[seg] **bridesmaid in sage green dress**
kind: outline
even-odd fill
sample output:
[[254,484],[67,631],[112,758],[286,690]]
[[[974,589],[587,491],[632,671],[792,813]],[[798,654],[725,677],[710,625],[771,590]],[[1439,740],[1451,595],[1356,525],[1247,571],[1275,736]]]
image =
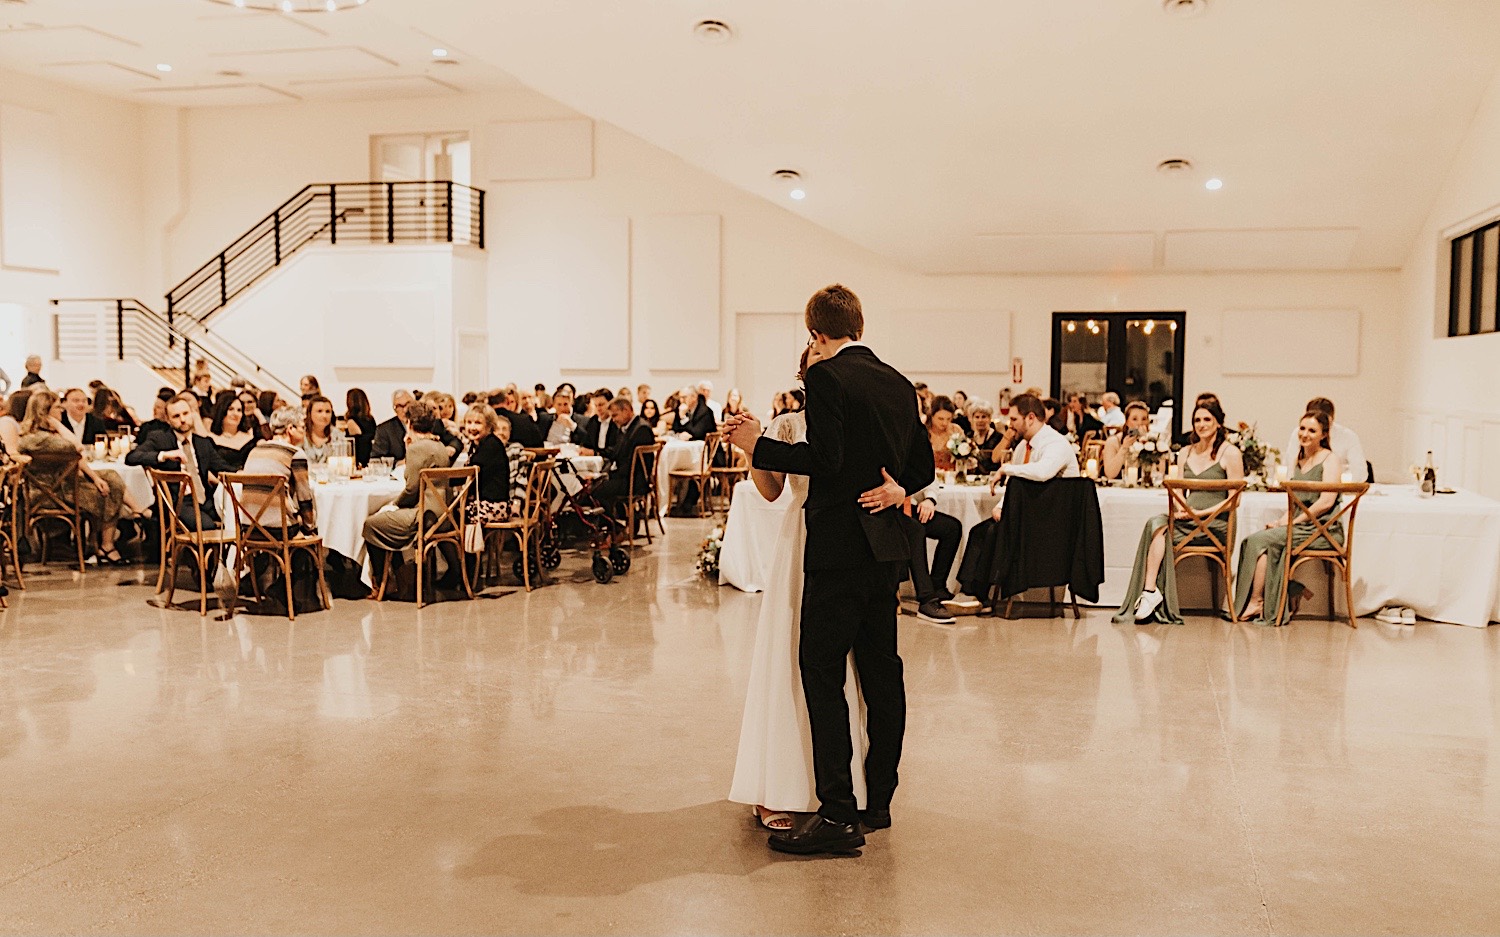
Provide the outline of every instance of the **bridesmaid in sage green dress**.
[[[1164,514],[1152,517],[1144,527],[1130,582],[1114,622],[1183,624],[1178,605],[1174,564],[1166,559],[1168,516]],[[1179,451],[1177,459],[1185,479],[1239,480],[1245,477],[1240,449],[1225,440],[1224,414],[1219,404],[1215,401],[1202,403],[1193,410],[1193,444]],[[1186,498],[1189,508],[1201,515],[1211,514],[1225,499],[1213,491],[1193,491]],[[1173,534],[1179,543],[1196,529],[1190,520],[1180,519],[1173,522]],[[1215,520],[1209,527],[1221,541],[1228,536],[1228,519],[1226,515]],[[1191,541],[1191,545],[1207,545],[1210,541],[1201,535]]]
[[[1265,625],[1285,625],[1302,600],[1311,596],[1310,590],[1295,581],[1288,585],[1287,608],[1278,621],[1277,612],[1283,580],[1287,572],[1287,524],[1293,524],[1293,543],[1300,546],[1318,531],[1310,520],[1297,521],[1304,513],[1318,518],[1337,508],[1341,497],[1326,492],[1315,499],[1310,494],[1298,496],[1304,506],[1295,517],[1286,516],[1246,539],[1241,549],[1236,582],[1236,606],[1239,621],[1252,620]],[[1330,421],[1325,413],[1310,410],[1302,416],[1297,433],[1300,447],[1291,476],[1292,480],[1317,482],[1342,479],[1342,462],[1329,446]],[[1337,522],[1329,526],[1330,533],[1342,542],[1342,525]],[[1319,534],[1313,549],[1332,547],[1323,535]]]

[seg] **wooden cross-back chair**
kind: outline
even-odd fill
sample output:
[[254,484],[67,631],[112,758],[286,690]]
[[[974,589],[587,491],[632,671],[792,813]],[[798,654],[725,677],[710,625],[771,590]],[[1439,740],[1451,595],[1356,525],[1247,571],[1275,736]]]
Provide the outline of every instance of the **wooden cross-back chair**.
[[[654,542],[649,528],[652,520],[656,521],[663,537],[665,533],[660,508],[657,470],[664,445],[661,441],[652,445],[639,447],[633,451],[630,470],[627,504],[628,543],[634,545],[637,521],[640,517],[648,544]],[[638,478],[647,478],[645,491],[638,491],[636,487]]]
[[[1292,523],[1288,525],[1284,560],[1286,567],[1278,600],[1276,622],[1282,621],[1288,599],[1290,584],[1297,568],[1306,562],[1323,562],[1328,570],[1328,618],[1336,618],[1333,587],[1336,572],[1343,577],[1348,623],[1351,628],[1357,628],[1352,585],[1352,551],[1356,516],[1359,503],[1370,487],[1368,483],[1333,483],[1286,480],[1280,484],[1286,493]],[[1339,506],[1320,517],[1312,515],[1297,497],[1298,493],[1313,493],[1319,497],[1331,491],[1344,499]],[[1313,531],[1299,544],[1294,544],[1294,534],[1297,524],[1304,521],[1313,525]],[[1331,527],[1342,520],[1343,529],[1342,543],[1331,535]],[[1327,542],[1327,547],[1313,547],[1320,539]]]
[[208,614],[207,601],[212,582],[211,573],[215,557],[222,562],[224,549],[237,541],[233,534],[221,529],[205,531],[191,528],[183,521],[179,511],[180,499],[186,497],[191,503],[198,480],[193,474],[177,471],[160,470],[148,467],[146,471],[152,487],[160,516],[161,538],[161,558],[156,591],[159,595],[166,588],[166,603],[170,607],[175,593],[176,577],[181,554],[187,552],[192,556],[198,575],[200,602],[200,616]]
[[[75,543],[79,573],[86,571],[84,543],[88,524],[79,502],[82,475],[81,458],[77,452],[37,452],[23,468],[26,497],[26,529],[28,536],[35,536],[38,523],[43,521],[54,522],[69,528]],[[41,562],[46,563],[49,540],[44,530],[40,538]]]
[[[288,618],[295,621],[292,563],[294,555],[300,551],[308,552],[316,568],[320,597],[326,610],[332,603],[325,577],[323,543],[320,535],[300,533],[298,505],[290,497],[288,479],[284,475],[233,473],[219,477],[230,498],[235,522],[235,578],[237,586],[247,565],[251,568],[252,590],[260,598],[259,578],[254,572],[253,557],[257,554],[269,555],[282,571],[285,585]],[[247,503],[246,488],[255,493],[258,503]],[[238,587],[229,604],[233,615],[238,595]],[[279,518],[266,517],[274,507]]]
[[540,578],[542,566],[536,557],[540,554],[540,536],[545,527],[553,492],[555,461],[545,460],[532,463],[529,469],[525,498],[520,514],[505,521],[492,522],[485,525],[487,542],[491,531],[498,532],[499,542],[493,546],[498,556],[506,534],[514,534],[517,538],[521,561],[521,578],[527,591],[531,591],[533,574]]
[[732,444],[725,435],[720,443],[720,451],[725,454],[724,465],[710,464],[710,474],[719,485],[719,493],[724,497],[724,511],[728,511],[732,503],[733,491],[736,484],[749,478],[750,466],[749,456],[742,450]]
[[[12,463],[0,471],[0,582],[3,582],[7,561],[14,567],[18,589],[25,589],[18,547],[18,526],[21,509],[21,487],[22,465]],[[0,608],[6,608],[4,596],[0,596]]]
[[[1229,617],[1233,618],[1233,553],[1237,540],[1237,513],[1246,484],[1245,480],[1179,479],[1168,478],[1162,482],[1168,496],[1168,524],[1166,531],[1173,567],[1189,557],[1202,557],[1209,562],[1213,608],[1220,609],[1219,582],[1222,577]],[[1206,515],[1198,516],[1188,503],[1188,494],[1197,491],[1210,491],[1221,493],[1223,497],[1219,504]],[[1221,518],[1227,518],[1227,531],[1222,539],[1211,526]],[[1184,521],[1191,525],[1190,531],[1178,533],[1177,521]],[[1214,575],[1213,564],[1219,565],[1219,575]],[[1195,543],[1201,539],[1207,543]]]
[[[424,603],[423,594],[424,570],[429,554],[445,543],[452,544],[456,563],[468,597],[473,600],[474,594],[463,549],[463,532],[469,500],[478,484],[479,469],[476,465],[458,468],[433,468],[421,470],[419,477],[417,533],[414,548],[418,565],[416,599],[419,609]],[[446,503],[446,507],[429,523],[424,507],[427,503],[429,494]]]
[[713,478],[711,470],[714,459],[723,440],[722,433],[709,433],[705,438],[697,469],[678,469],[669,472],[669,483],[674,489],[681,482],[682,494],[680,498],[674,493],[672,499],[674,506],[680,503],[691,489],[693,484],[697,484],[699,490],[698,513],[701,518],[708,515],[709,485]]

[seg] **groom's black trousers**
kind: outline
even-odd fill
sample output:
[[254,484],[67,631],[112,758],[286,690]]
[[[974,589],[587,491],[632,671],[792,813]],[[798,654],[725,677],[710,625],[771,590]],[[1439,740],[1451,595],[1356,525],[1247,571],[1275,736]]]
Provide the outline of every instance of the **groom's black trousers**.
[[806,571],[801,611],[800,670],[810,719],[816,788],[822,816],[831,821],[850,825],[858,820],[851,770],[854,755],[848,708],[844,693],[847,657],[852,649],[866,709],[866,733],[869,746],[864,765],[869,809],[888,809],[895,789],[906,718],[903,665],[897,651],[897,587],[905,574],[906,562],[871,562],[856,568]]

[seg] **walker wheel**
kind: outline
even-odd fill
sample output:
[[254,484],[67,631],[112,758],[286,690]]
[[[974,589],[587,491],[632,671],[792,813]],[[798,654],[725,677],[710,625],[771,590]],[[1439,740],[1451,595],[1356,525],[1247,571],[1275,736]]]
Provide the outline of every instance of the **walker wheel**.
[[629,552],[619,547],[611,549],[609,558],[614,574],[623,575],[629,571],[631,564],[631,556]]
[[[513,563],[512,570],[515,577],[518,582],[525,582],[525,568],[521,559],[517,558]],[[526,565],[530,567],[531,579],[534,582],[540,579],[540,569],[536,558],[532,557]]]
[[595,580],[601,584],[606,584],[610,582],[614,575],[614,571],[609,561],[601,554],[596,554],[593,559],[592,564],[592,573]]
[[542,566],[548,570],[555,570],[560,567],[562,560],[562,555],[560,549],[554,545],[550,544],[543,548],[541,555]]

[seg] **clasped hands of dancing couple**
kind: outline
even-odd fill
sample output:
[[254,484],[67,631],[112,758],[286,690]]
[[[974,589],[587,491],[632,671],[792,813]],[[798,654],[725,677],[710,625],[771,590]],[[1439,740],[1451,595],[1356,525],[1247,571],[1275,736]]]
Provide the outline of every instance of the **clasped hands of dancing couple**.
[[731,443],[751,454],[752,480],[765,498],[788,505],[774,570],[763,593],[730,800],[753,806],[774,850],[796,854],[852,854],[864,845],[867,831],[889,828],[906,717],[903,666],[896,647],[897,589],[910,554],[905,529],[891,508],[933,482],[934,467],[912,383],[860,342],[864,318],[856,295],[837,284],[817,292],[807,304],[806,323],[811,339],[802,359],[806,409],[778,416],[764,434],[753,416],[732,417],[726,429]]

